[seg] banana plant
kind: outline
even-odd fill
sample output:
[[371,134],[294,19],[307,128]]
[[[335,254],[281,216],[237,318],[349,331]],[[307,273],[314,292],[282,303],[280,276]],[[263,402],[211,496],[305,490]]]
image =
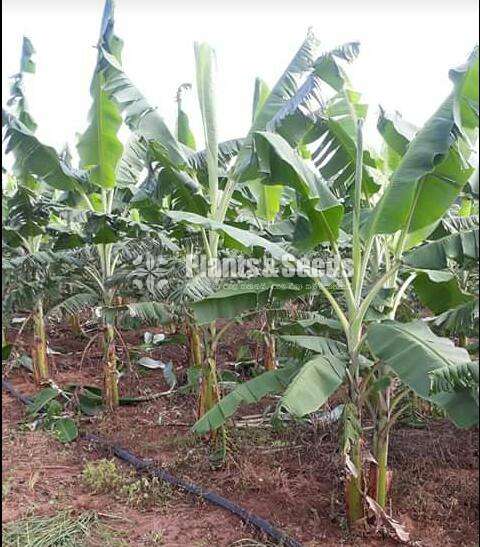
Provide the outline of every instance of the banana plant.
[[[268,252],[280,259],[284,252],[282,248],[255,234],[225,223],[231,214],[232,199],[242,201],[240,180],[252,159],[250,152],[253,142],[253,128],[244,141],[230,141],[218,144],[216,130],[214,88],[214,51],[206,44],[197,44],[195,49],[197,89],[204,130],[205,153],[194,153],[171,133],[158,112],[151,109],[143,96],[134,86],[111,55],[104,55],[110,63],[109,81],[106,88],[121,106],[127,124],[149,144],[153,159],[160,168],[155,173],[160,186],[172,188],[168,206],[170,210],[164,213],[177,224],[182,223],[201,233],[205,253],[212,260],[218,256],[220,242],[228,241],[238,248],[266,247]],[[264,89],[256,94],[255,119],[252,127],[262,129],[275,115],[286,101],[293,96],[305,74],[310,70],[318,48],[318,41],[310,34],[282,77],[267,97]],[[200,402],[201,413],[211,407],[218,399],[214,348],[219,337],[213,321],[209,328],[210,349],[206,348]],[[230,161],[236,156],[235,162]]]
[[[292,132],[291,139],[298,138],[296,126],[290,127],[288,121],[282,124],[283,118],[278,118],[288,101],[294,98],[297,91],[303,95],[304,89],[300,84],[312,70],[319,48],[319,42],[311,32],[271,92],[263,82],[257,80],[255,90],[252,127],[247,136],[240,145],[236,159],[222,176],[223,186],[219,187],[218,150],[216,130],[213,71],[214,61],[214,53],[207,44],[196,45],[197,87],[204,128],[204,135],[207,146],[208,190],[210,210],[206,216],[201,216],[192,212],[169,211],[168,216],[174,220],[196,226],[204,233],[205,252],[210,259],[216,259],[219,252],[219,244],[221,236],[233,239],[244,248],[261,247],[268,253],[279,258],[286,254],[282,248],[253,233],[239,230],[226,223],[232,198],[237,197],[239,191],[245,181],[249,181],[248,188],[259,197],[260,213],[271,220],[280,207],[281,189],[278,185],[268,186],[260,184],[255,180],[251,180],[252,173],[258,174],[252,149],[256,146],[261,131],[274,124]],[[324,184],[315,188],[315,181],[311,179],[300,188],[306,200],[312,199],[312,216],[316,216],[316,223],[322,223],[321,215],[314,212],[313,201],[319,202],[320,196],[325,200],[324,208],[325,214],[331,216],[334,230],[338,229],[341,206]],[[213,395],[216,374],[213,355],[211,355],[208,368],[210,375],[204,384],[209,395],[205,394],[205,400],[215,402],[219,395]],[[210,327],[212,340],[216,340],[214,321]],[[208,411],[213,406],[209,403],[204,409]],[[306,124],[307,120],[301,119],[301,123]],[[269,210],[264,209],[268,202]],[[288,119],[288,112],[283,116]],[[292,180],[293,187],[297,182]]]
[[[465,65],[450,72],[455,89],[421,129],[413,133],[410,126],[401,130],[391,124],[379,123],[383,137],[396,154],[394,169],[385,175],[383,171],[388,159],[375,162],[377,172],[373,178],[369,164],[374,158],[363,146],[362,118],[333,52],[317,63],[310,79],[310,93],[325,82],[339,92],[331,100],[343,102],[342,116],[350,117],[349,121],[328,114],[328,104],[315,112],[305,107],[306,90],[290,99],[276,125],[276,131],[254,131],[253,138],[257,166],[256,179],[267,185],[289,185],[296,191],[298,212],[297,226],[303,228],[300,248],[313,248],[321,243],[327,245],[339,262],[339,280],[328,285],[320,278],[313,278],[318,290],[329,303],[344,334],[344,343],[333,347],[323,338],[290,336],[290,340],[319,354],[299,369],[293,366],[266,373],[242,385],[224,398],[195,425],[195,432],[204,433],[224,423],[242,403],[254,402],[269,393],[283,393],[279,406],[297,417],[316,410],[344,383],[348,389],[348,399],[343,412],[344,430],[342,445],[347,471],[346,494],[347,517],[351,525],[364,517],[367,505],[385,515],[389,481],[388,450],[390,430],[402,412],[402,401],[410,390],[441,407],[459,427],[468,427],[479,421],[476,400],[468,390],[434,393],[431,388],[433,372],[448,367],[470,367],[470,357],[467,351],[434,334],[423,320],[404,324],[395,320],[399,305],[421,269],[432,271],[444,268],[447,258],[478,257],[478,236],[459,234],[455,243],[441,242],[421,244],[436,228],[473,174],[468,159],[472,152],[470,139],[478,125],[478,53],[475,49]],[[366,445],[362,427],[367,416],[373,421],[375,431],[370,478],[363,457]],[[321,157],[313,169],[288,142],[287,137],[305,154],[298,144],[312,143]],[[350,248],[340,249],[338,242],[340,221],[350,234]],[[288,119],[288,128],[302,128],[307,131],[299,138],[300,130],[282,134],[281,121]],[[322,181],[343,197],[343,206],[324,190]],[[339,187],[336,183],[354,162],[354,168]],[[347,275],[347,259],[352,260],[352,278]],[[341,300],[331,289],[341,288]],[[428,255],[431,262],[421,263]],[[311,188],[317,188],[316,199]]]
[[[39,252],[45,240],[46,228],[54,203],[52,192],[42,184],[34,180],[32,176],[25,170],[20,162],[16,162],[13,167],[13,178],[15,182],[16,191],[5,200],[6,209],[2,229],[3,242],[10,248],[21,249],[24,254],[33,255]],[[15,114],[20,122],[33,133],[38,127],[29,111],[25,93],[24,86],[27,74],[35,74],[36,66],[33,57],[35,51],[31,42],[28,38],[24,36],[22,46],[19,72],[12,77],[11,92],[7,105]],[[47,351],[47,341],[42,296],[39,292],[33,303],[34,310],[32,314],[33,330],[32,359],[33,375],[36,382],[43,383],[47,381],[50,375]]]
[[[105,89],[112,72],[119,72],[111,66],[109,58],[119,67],[122,42],[114,33],[113,2],[107,0],[102,18],[99,41],[97,45],[98,55],[90,89],[92,100],[87,130],[80,137],[77,148],[80,159],[80,169],[73,168],[64,154],[60,155],[52,148],[40,142],[22,116],[4,114],[3,123],[6,129],[7,151],[13,153],[17,169],[31,180],[51,187],[57,191],[59,200],[73,211],[80,211],[81,228],[69,229],[68,223],[60,222],[53,229],[56,233],[56,249],[68,249],[87,244],[92,244],[98,260],[93,259],[85,271],[97,288],[96,294],[100,294],[104,356],[104,397],[107,408],[112,409],[118,406],[118,378],[114,316],[111,311],[119,302],[114,288],[109,284],[121,257],[121,246],[114,244],[122,238],[139,238],[152,231],[143,224],[133,208],[128,206],[146,164],[147,144],[141,135],[134,133],[124,148],[117,135],[122,121],[120,106]],[[128,305],[151,309],[143,301]]]

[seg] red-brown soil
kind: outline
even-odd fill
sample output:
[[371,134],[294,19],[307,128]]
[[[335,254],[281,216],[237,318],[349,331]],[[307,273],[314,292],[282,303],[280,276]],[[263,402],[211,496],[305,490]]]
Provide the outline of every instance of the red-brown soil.
[[[396,545],[394,540],[370,530],[362,536],[351,536],[346,532],[342,503],[342,468],[338,454],[337,429],[316,429],[306,426],[274,431],[270,427],[230,430],[230,456],[226,467],[211,470],[206,443],[192,436],[189,428],[194,420],[194,399],[187,395],[179,395],[134,406],[121,407],[116,414],[81,419],[80,430],[100,434],[182,477],[219,493],[269,521],[307,546],[327,545]],[[183,494],[175,493],[167,508],[136,509],[109,495],[91,493],[80,476],[85,463],[108,456],[100,449],[81,439],[65,447],[44,431],[30,431],[24,426],[25,414],[21,404],[4,393],[2,432],[3,444],[2,477],[8,486],[3,497],[3,523],[10,522],[29,514],[53,514],[61,509],[71,508],[75,511],[96,510],[108,526],[120,532],[125,545],[139,546],[154,545],[152,533],[161,532],[164,546],[197,546],[226,547],[243,538],[255,538],[266,541],[227,512]],[[429,546],[478,545],[478,431],[459,431],[448,422],[431,420],[423,430],[400,426],[394,431],[390,460],[395,471],[392,496],[392,513],[410,531],[413,545]],[[85,340],[74,338],[66,327],[58,327],[51,333],[51,347],[62,354],[55,356],[55,380],[59,385],[76,382],[101,386],[100,352],[95,348],[78,371]],[[159,392],[167,389],[160,371],[141,372],[136,366],[136,374],[122,378],[122,392],[132,395]],[[219,350],[221,363],[235,358],[237,347],[247,342],[248,329],[236,327]],[[151,355],[172,362],[180,379],[187,363],[187,352],[182,346],[166,346]],[[21,392],[32,394],[35,390],[27,372],[15,368],[8,377]],[[128,345],[140,344],[142,332],[126,332],[125,339]],[[244,414],[257,413],[267,405],[268,401],[261,406],[244,410]]]

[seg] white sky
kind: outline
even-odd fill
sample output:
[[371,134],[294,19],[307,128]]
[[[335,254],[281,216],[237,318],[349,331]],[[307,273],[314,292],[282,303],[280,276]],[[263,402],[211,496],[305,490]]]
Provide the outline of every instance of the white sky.
[[[220,137],[224,139],[244,136],[249,128],[254,79],[258,74],[272,86],[301,43],[310,25],[326,47],[358,39],[362,47],[360,56],[349,69],[354,86],[371,106],[372,128],[377,105],[398,110],[413,123],[422,124],[450,91],[448,70],[464,61],[478,39],[478,8],[476,0],[436,1],[369,1],[357,2],[344,0],[246,1],[233,3],[211,0],[116,0],[116,32],[125,42],[123,61],[125,72],[174,128],[175,92],[178,84],[194,81],[193,41],[207,41],[216,49],[218,61],[218,120]],[[84,131],[90,102],[89,85],[95,62],[95,49],[104,0],[3,0],[2,85],[3,104],[8,97],[8,76],[18,71],[22,35],[28,35],[36,49],[37,73],[28,80],[27,90],[31,112],[39,125],[38,134],[43,141],[59,149],[66,141],[75,146],[75,133]],[[191,93],[185,105],[198,141],[201,133],[195,93]]]

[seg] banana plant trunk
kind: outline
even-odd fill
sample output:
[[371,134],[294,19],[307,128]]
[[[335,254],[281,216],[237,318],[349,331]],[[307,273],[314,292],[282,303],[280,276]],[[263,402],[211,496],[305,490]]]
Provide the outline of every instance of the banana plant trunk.
[[350,358],[351,362],[350,367],[350,374],[351,382],[349,392],[350,403],[349,403],[355,425],[356,432],[351,437],[350,458],[352,466],[347,466],[347,477],[345,489],[345,499],[348,524],[351,529],[365,516],[364,487],[365,481],[365,474],[362,455],[363,440],[362,435],[362,404],[360,395],[365,387],[360,373],[360,358],[358,350],[361,338],[361,328],[352,332],[349,340]]
[[201,369],[203,361],[203,355],[200,331],[198,327],[195,322],[189,322],[186,327],[188,339],[189,339],[189,347],[190,361],[191,367],[197,369]]
[[385,427],[384,431],[380,431],[380,434],[377,440],[376,455],[377,466],[376,481],[376,487],[375,498],[378,504],[383,508],[385,508],[388,500],[388,495],[390,483],[390,472],[388,468],[389,436],[387,427]]
[[[374,439],[374,452],[376,462],[373,469],[370,484],[370,494],[382,508],[386,507],[392,477],[392,473],[388,466],[389,444],[389,438],[391,423],[390,417],[392,410],[391,396],[392,392],[391,387],[388,387],[377,400],[377,418],[375,426]],[[384,374],[383,368],[381,373]]]
[[84,334],[80,321],[78,314],[74,314],[70,315],[69,320],[70,328],[75,337],[79,337],[79,338],[84,336]]
[[361,452],[362,439],[358,438],[351,450],[352,458],[351,458],[355,471],[354,475],[351,471],[346,482],[345,494],[346,510],[348,523],[350,528],[353,528],[357,522],[361,520],[364,516],[363,481],[364,474]]
[[201,380],[198,410],[198,418],[200,418],[220,401],[220,391],[218,381],[218,375],[216,363],[216,345],[215,343],[216,329],[215,323],[210,326],[210,339],[207,343],[206,353],[202,368]]
[[265,351],[264,366],[267,371],[271,371],[276,370],[277,366],[276,351],[276,343],[275,336],[268,332],[265,336]]
[[104,403],[107,409],[111,411],[115,410],[119,405],[119,401],[118,380],[119,376],[117,368],[117,360],[115,346],[115,335],[113,326],[110,324],[106,324],[104,332]]
[[266,318],[264,338],[264,366],[267,371],[272,371],[277,369],[276,339],[272,332],[275,327],[274,320],[269,317],[266,311]]
[[42,301],[38,299],[33,315],[33,334],[32,361],[33,373],[35,382],[39,384],[45,383],[49,378],[49,371],[47,349],[47,345],[43,305]]

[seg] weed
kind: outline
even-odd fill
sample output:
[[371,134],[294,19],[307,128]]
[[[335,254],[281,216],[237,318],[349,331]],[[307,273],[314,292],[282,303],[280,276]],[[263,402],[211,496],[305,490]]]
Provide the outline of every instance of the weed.
[[165,540],[163,531],[159,530],[160,531],[153,531],[149,533],[147,539],[149,543],[147,544],[151,544],[160,546],[165,545]]
[[87,486],[95,493],[107,493],[117,490],[123,484],[124,479],[114,460],[101,459],[97,461],[87,463],[84,468],[82,474],[83,479]]
[[129,505],[139,508],[144,508],[154,506],[164,508],[168,506],[172,496],[172,491],[169,485],[161,481],[156,477],[139,477],[133,472],[124,472],[117,465],[114,460],[101,459],[101,460],[87,463],[82,474],[84,480],[87,486],[95,493],[108,493],[113,495],[124,501]]
[[141,508],[154,505],[157,507],[165,508],[169,505],[172,495],[172,491],[170,486],[160,480],[156,477],[151,478],[141,477],[140,479],[124,484],[119,491],[119,495],[130,505]]

